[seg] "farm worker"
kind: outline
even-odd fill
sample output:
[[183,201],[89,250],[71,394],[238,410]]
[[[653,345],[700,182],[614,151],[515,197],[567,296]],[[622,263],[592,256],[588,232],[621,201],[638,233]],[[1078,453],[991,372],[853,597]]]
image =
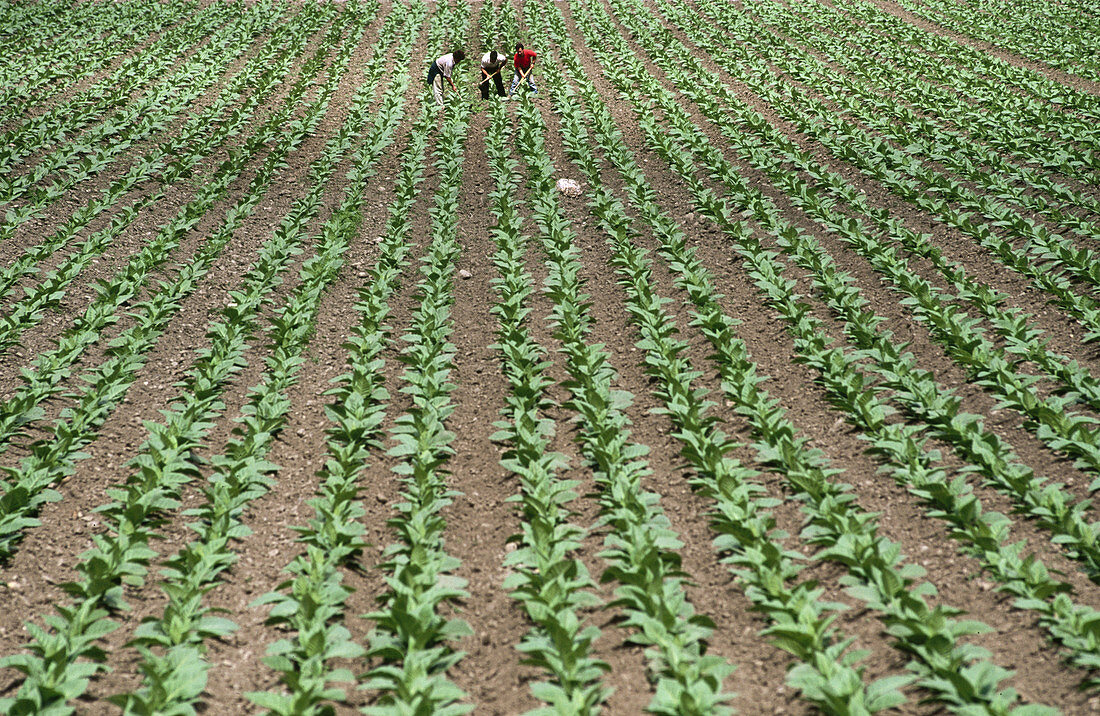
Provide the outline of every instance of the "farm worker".
[[525,79],[533,93],[537,93],[537,88],[530,75],[534,61],[537,57],[537,52],[525,49],[523,44],[517,43],[515,47],[515,54],[513,58],[513,80],[509,92],[509,96],[512,96],[521,82]]
[[439,57],[431,64],[426,83],[432,86],[435,101],[437,106],[443,106],[443,87],[442,78],[446,78],[452,89],[456,90],[452,75],[455,65],[464,60],[465,56],[463,50],[459,49]]
[[488,99],[490,95],[490,79],[494,80],[498,96],[504,97],[505,93],[501,73],[508,57],[493,50],[483,55],[481,59],[481,69],[483,77],[479,85],[482,99]]

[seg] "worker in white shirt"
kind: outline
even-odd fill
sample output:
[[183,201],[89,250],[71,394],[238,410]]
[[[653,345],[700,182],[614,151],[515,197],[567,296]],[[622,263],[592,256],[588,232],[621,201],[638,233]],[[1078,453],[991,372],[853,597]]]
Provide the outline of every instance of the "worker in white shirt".
[[454,68],[457,64],[465,59],[465,53],[460,49],[439,57],[431,64],[426,83],[432,86],[435,101],[438,106],[443,107],[443,86],[442,79],[446,78],[454,92],[456,88],[452,76]]
[[509,57],[493,50],[484,54],[481,59],[482,80],[479,85],[482,99],[488,99],[490,95],[490,79],[494,80],[498,97],[506,97],[502,76],[502,71]]

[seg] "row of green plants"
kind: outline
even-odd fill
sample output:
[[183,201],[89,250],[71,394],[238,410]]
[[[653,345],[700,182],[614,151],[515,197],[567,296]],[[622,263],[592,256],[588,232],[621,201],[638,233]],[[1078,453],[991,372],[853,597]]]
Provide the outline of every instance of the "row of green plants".
[[[592,656],[592,645],[600,635],[599,627],[586,622],[585,612],[601,606],[591,575],[576,553],[589,532],[574,522],[569,505],[576,499],[579,482],[560,476],[569,466],[567,457],[551,448],[555,435],[554,420],[547,413],[556,407],[547,390],[555,383],[546,373],[550,364],[546,351],[530,334],[531,308],[529,299],[537,289],[524,263],[530,239],[522,230],[523,217],[517,207],[523,179],[510,145],[517,139],[503,104],[492,103],[485,148],[495,186],[489,193],[492,236],[497,249],[492,258],[498,273],[493,282],[498,298],[492,310],[497,317],[496,346],[510,389],[493,437],[506,447],[499,463],[519,484],[515,499],[521,520],[521,532],[511,538],[518,544],[503,565],[513,571],[503,585],[522,606],[533,627],[516,647],[524,656],[523,662],[537,667],[550,678],[531,683],[531,694],[546,706],[534,713],[597,714],[610,691],[600,683],[608,664]],[[533,133],[527,133],[516,148],[528,155],[544,150]],[[546,195],[551,190],[546,177],[540,191]]]
[[[360,499],[361,481],[372,457],[383,448],[384,423],[390,396],[384,385],[385,352],[393,344],[386,321],[390,311],[389,302],[407,265],[409,217],[423,176],[427,137],[433,121],[430,113],[422,112],[410,133],[404,137],[399,174],[376,264],[359,290],[355,309],[359,319],[343,347],[347,350],[347,372],[335,379],[326,413],[330,426],[327,431],[325,464],[318,475],[321,482],[310,504],[315,516],[305,525],[294,528],[304,549],[284,569],[289,578],[253,605],[271,605],[267,623],[284,629],[284,637],[268,646],[265,664],[278,673],[283,689],[249,694],[249,699],[276,714],[327,714],[334,705],[346,702],[346,692],[335,683],[357,681],[356,673],[333,665],[337,660],[358,659],[367,653],[352,637],[346,624],[345,601],[353,589],[343,583],[343,569],[354,568],[365,545],[362,519],[365,513]],[[389,144],[404,115],[405,95],[411,83],[407,72],[394,75],[374,119],[378,137]],[[426,12],[423,5],[393,10],[404,18],[389,45],[402,48],[402,59],[406,66]],[[370,63],[383,72],[392,58],[383,46]]]
[[[615,387],[619,377],[606,348],[590,339],[593,324],[576,235],[557,200],[554,182],[558,175],[545,147],[543,121],[536,106],[526,100],[521,107],[517,140],[527,163],[527,182],[533,219],[538,228],[548,273],[543,291],[554,304],[549,317],[553,337],[560,343],[568,378],[561,385],[569,394],[562,406],[577,415],[576,440],[595,482],[595,495],[600,507],[600,527],[605,533],[603,551],[599,554],[606,564],[601,581],[615,584],[614,597],[606,606],[623,612],[619,625],[628,630],[627,641],[646,648],[647,671],[655,689],[647,709],[655,713],[729,713],[732,696],[722,686],[734,668],[723,657],[707,653],[707,641],[715,626],[711,618],[697,612],[687,593],[688,575],[683,571],[679,551],[683,544],[660,505],[660,496],[644,485],[651,472],[647,458],[648,448],[633,439],[626,410],[635,398],[629,392]],[[564,145],[572,150],[589,142],[577,118],[562,117],[560,132]],[[529,32],[552,38],[544,7],[530,2],[524,8]]]
[[[256,54],[245,70],[233,77],[212,104],[190,117],[179,132],[135,158],[125,173],[88,201],[59,226],[6,265],[0,273],[0,295],[20,299],[6,307],[1,319],[8,330],[0,333],[0,346],[12,345],[25,325],[41,315],[42,309],[57,305],[64,295],[64,287],[96,256],[102,254],[133,221],[143,208],[151,206],[164,197],[167,187],[189,174],[196,165],[241,126],[240,122],[263,98],[248,95],[242,106],[236,107],[244,90],[250,89],[271,65],[275,45],[270,45]],[[231,61],[249,50],[253,35],[273,26],[280,18],[253,14],[241,19],[235,30],[210,47],[202,62],[190,63],[179,71],[191,75],[178,84],[188,88],[184,93],[170,87],[165,91],[174,94],[172,106],[153,118],[153,122],[163,128],[181,111],[219,78],[205,64],[216,57]],[[61,251],[100,214],[116,211],[108,226],[93,233],[59,265],[53,269],[34,287],[16,285],[23,279],[39,272],[40,263]],[[157,192],[151,192],[118,211],[117,205],[129,192],[152,179],[160,179],[162,189]],[[82,169],[55,184],[58,198],[68,195],[76,181],[93,173]],[[104,155],[121,155],[129,149],[131,138],[103,148]],[[24,213],[19,223],[30,221],[34,214]],[[236,118],[222,116],[235,108]],[[8,226],[14,232],[17,224]],[[283,40],[288,35],[278,33]]]
[[[90,677],[104,668],[99,638],[118,627],[113,615],[127,608],[123,595],[124,585],[143,585],[149,563],[157,554],[148,546],[164,516],[178,507],[180,490],[200,472],[196,451],[224,406],[219,398],[233,376],[244,366],[243,353],[255,321],[301,239],[306,224],[317,211],[329,176],[361,130],[368,95],[362,95],[340,134],[332,140],[313,168],[319,184],[296,205],[264,248],[241,290],[230,292],[231,306],[223,310],[224,320],[209,327],[210,348],[201,350],[179,396],[161,423],[146,423],[151,434],[130,466],[135,469],[127,483],[108,492],[113,501],[99,509],[110,528],[96,539],[77,567],[82,579],[66,587],[75,600],[45,619],[48,630],[27,624],[35,639],[29,646],[30,653],[7,657],[3,663],[27,674],[17,697],[2,705],[14,713],[40,712],[43,708],[71,709],[63,705],[86,691]],[[160,660],[146,649],[146,688],[114,699],[125,710],[132,713],[189,712],[189,707],[179,705],[195,699],[205,683],[205,669],[196,649],[184,647],[170,652]],[[308,312],[339,265],[340,246],[336,244],[304,265],[305,281],[274,319],[271,333],[302,339],[309,330]],[[193,630],[204,635],[225,634],[230,622],[201,610],[201,596],[196,600],[183,600],[193,613],[177,606],[176,621],[160,634],[178,635],[191,615]],[[253,392],[242,421],[272,429],[267,411],[286,404],[260,388]],[[299,362],[293,348],[288,356],[269,358],[269,364],[284,370],[268,374],[288,381]],[[345,66],[362,28],[352,32],[342,49]],[[235,448],[247,463],[250,452],[243,440],[233,440],[227,454]],[[155,640],[156,628],[142,625],[135,641]],[[208,562],[224,567],[227,560],[211,548]],[[243,536],[241,526],[229,522],[228,533]],[[241,467],[223,458],[214,468]],[[338,70],[331,78],[329,95],[340,80]],[[217,485],[224,484],[246,472],[241,468]],[[183,597],[182,590],[167,589],[172,600]],[[225,528],[225,518],[209,523]],[[221,509],[233,502],[226,494]],[[305,328],[287,330],[287,323]]]
[[[102,329],[118,321],[115,311],[140,290],[148,273],[159,263],[163,263],[188,232],[198,225],[205,212],[227,193],[231,184],[270,140],[275,143],[240,198],[227,209],[223,218],[188,263],[180,263],[174,280],[162,282],[157,292],[134,306],[134,323],[111,342],[105,360],[80,375],[80,384],[73,396],[74,404],[51,424],[46,435],[28,445],[29,454],[15,467],[5,467],[0,500],[0,556],[9,558],[24,530],[38,523],[34,516],[44,502],[60,498],[51,486],[74,472],[81,448],[97,437],[99,427],[120,404],[144,361],[144,355],[186,298],[191,293],[270,186],[289,153],[298,147],[319,120],[336,85],[330,81],[312,102],[304,99],[341,31],[339,26],[330,33],[332,42],[318,48],[284,102],[246,142],[242,150],[223,163],[213,179],[113,281],[100,284],[95,301],[59,341],[56,349],[40,355],[33,369],[23,369],[24,386],[4,403],[0,418],[5,445],[18,435],[24,424],[45,414],[39,403],[63,390],[75,364],[98,338]],[[288,122],[300,104],[307,108],[302,118]]]
[[[447,616],[456,601],[467,596],[465,580],[455,574],[461,562],[446,552],[444,534],[446,523],[443,513],[454,495],[446,481],[454,436],[446,424],[454,409],[450,376],[454,362],[452,303],[455,263],[461,252],[457,230],[459,198],[465,165],[465,145],[471,109],[467,102],[452,101],[445,109],[433,137],[436,184],[428,211],[430,221],[426,254],[421,258],[410,324],[400,337],[404,347],[397,358],[405,365],[399,389],[411,403],[407,412],[395,418],[388,455],[396,460],[393,470],[402,485],[401,501],[392,507],[396,514],[387,521],[398,540],[386,547],[382,569],[388,588],[378,596],[376,609],[366,615],[372,624],[367,655],[373,662],[362,685],[371,691],[371,704],[363,713],[457,714],[469,712],[474,707],[462,701],[466,694],[448,677],[448,672],[464,655],[453,648],[453,642],[471,633],[466,621]],[[437,9],[441,17],[433,21],[428,40],[431,57],[466,39],[470,8],[461,2]],[[439,111],[426,100],[421,107],[422,117]]]
[[[757,166],[763,168],[794,201],[823,223],[828,230],[871,257],[875,267],[916,288],[905,301],[915,305],[918,313],[931,309],[932,330],[954,337],[944,326],[963,336],[963,340],[947,341],[965,366],[974,366],[975,374],[1004,395],[1002,385],[1016,385],[1025,388],[1016,394],[1017,403],[1034,411],[1037,405],[1050,411],[1045,423],[1063,427],[1062,433],[1077,434],[1070,421],[1078,421],[1088,430],[1088,417],[1067,415],[1062,407],[1083,396],[1095,382],[1083,368],[1045,350],[1040,335],[1024,313],[1003,311],[997,307],[998,299],[987,287],[966,280],[957,267],[945,266],[942,258],[927,239],[880,215],[878,221],[897,241],[946,269],[945,275],[958,285],[959,296],[967,299],[992,321],[1011,352],[1035,361],[1070,390],[1069,395],[1040,398],[1030,389],[1035,378],[1022,376],[1018,366],[1005,354],[992,350],[982,334],[974,332],[975,323],[949,304],[945,309],[936,305],[939,292],[910,276],[896,274],[905,264],[887,247],[878,246],[857,219],[834,216],[831,208],[786,168],[791,161],[830,188],[841,187],[845,191],[832,194],[862,208],[855,192],[837,176],[826,174],[812,158],[796,149],[759,116],[750,117],[752,127],[771,143],[785,148],[777,158],[761,161],[759,152],[745,151],[746,123],[736,127],[723,124],[724,109],[733,103],[716,104],[714,97],[730,98],[720,86],[711,93],[693,92],[695,101],[722,130],[724,138]],[[1036,475],[1012,455],[1011,447],[985,430],[975,419],[958,417],[957,426],[968,425],[966,431],[955,428],[944,434],[966,460],[977,461],[993,482],[1014,497],[1021,508],[1047,525],[1091,576],[1096,574],[1097,527],[1087,520],[1088,501],[1078,500],[1060,484],[1051,484]],[[921,405],[938,405],[936,425],[949,424],[961,411],[961,402],[941,389],[913,391],[911,385],[902,393],[929,397]],[[701,160],[721,164],[725,159],[693,139],[702,150]],[[883,376],[893,389],[898,389],[895,373],[884,369]],[[963,353],[983,351],[984,364]],[[987,372],[991,364],[1001,372],[990,381]],[[927,406],[917,419],[928,420]],[[982,437],[976,444],[971,436]],[[977,449],[975,444],[991,447]]]
[[[860,598],[879,611],[897,640],[897,647],[918,657],[911,665],[923,677],[920,683],[953,707],[964,712],[977,707],[992,713],[1009,712],[1017,696],[1010,690],[998,691],[996,684],[1010,674],[986,660],[983,651],[962,642],[960,638],[982,626],[950,618],[959,612],[943,605],[932,608],[923,601],[931,585],[919,586],[912,581],[920,572],[900,560],[900,546],[875,536],[873,517],[859,512],[847,487],[828,482],[834,472],[819,455],[795,451],[796,440],[781,448],[777,446],[763,452],[760,461],[791,479],[798,496],[807,502],[809,522],[803,536],[827,547],[822,558],[839,559],[855,577],[842,580],[849,585],[849,593]],[[699,209],[713,218],[737,241],[739,252],[749,261],[756,284],[773,296],[777,307],[795,323],[813,320],[807,306],[799,302],[793,292],[794,282],[783,278],[774,256],[761,246],[750,229],[732,218],[743,210],[766,226],[769,233],[792,237],[800,232],[786,224],[751,188],[730,197],[737,203],[731,208],[694,175],[697,170],[690,154],[680,150],[665,155],[690,186]],[[601,52],[607,74],[623,90],[631,81],[617,68],[633,64],[624,58],[629,49],[621,45]],[[759,436],[767,435],[774,421],[764,403],[748,414]],[[953,647],[942,652],[922,647],[930,628],[939,631]],[[635,99],[639,116],[649,116],[656,107]],[[605,38],[609,37],[609,17],[601,17]],[[697,127],[691,127],[691,136],[707,141]],[[721,171],[712,164],[706,164],[706,175]],[[641,24],[628,22],[639,35],[644,31]],[[685,126],[675,138],[680,142],[689,131]],[[727,389],[726,396],[738,396],[739,391]],[[1020,707],[1022,712],[1037,711],[1037,707]],[[872,577],[875,571],[893,578]],[[619,4],[616,9],[620,14],[628,10]],[[855,544],[866,545],[849,554]],[[649,124],[652,142],[655,125]],[[612,52],[617,59],[611,66]],[[587,35],[595,34],[590,26]]]

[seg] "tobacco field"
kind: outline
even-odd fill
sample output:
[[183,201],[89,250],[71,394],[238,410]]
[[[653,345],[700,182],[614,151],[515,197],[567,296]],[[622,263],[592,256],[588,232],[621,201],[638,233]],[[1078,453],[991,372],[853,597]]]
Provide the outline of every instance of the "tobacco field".
[[[1100,375],[1100,0],[1072,0],[0,0],[0,714],[960,714],[1100,714]],[[520,43],[539,53],[531,77],[511,98],[479,98],[480,55]],[[466,51],[438,108],[424,80],[431,60],[458,47]]]

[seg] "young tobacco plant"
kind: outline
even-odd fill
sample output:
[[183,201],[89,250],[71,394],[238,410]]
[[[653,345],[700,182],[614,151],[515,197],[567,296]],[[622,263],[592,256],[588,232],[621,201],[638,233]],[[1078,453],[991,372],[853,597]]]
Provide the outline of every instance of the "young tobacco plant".
[[[753,479],[754,474],[727,454],[735,444],[717,427],[718,419],[707,414],[710,403],[690,384],[696,375],[682,354],[687,345],[675,338],[676,327],[661,306],[668,300],[655,296],[648,280],[648,259],[631,243],[630,221],[618,200],[603,188],[598,165],[587,144],[568,145],[566,149],[585,173],[594,192],[593,211],[607,235],[628,297],[628,306],[643,337],[637,346],[647,352],[647,371],[660,381],[657,393],[678,430],[675,434],[684,446],[682,454],[697,473],[692,485],[718,503],[711,516],[712,525],[721,535],[717,544],[730,554],[726,561],[737,566],[737,571],[757,609],[767,614],[772,624],[764,633],[803,662],[790,671],[789,682],[826,713],[871,713],[901,704],[906,699],[897,689],[913,679],[906,676],[888,677],[864,686],[861,670],[853,666],[868,652],[846,651],[851,642],[832,628],[832,611],[840,606],[818,602],[821,592],[812,581],[787,588],[786,583],[796,580],[802,555],[779,546],[784,535],[776,532],[770,510],[775,502],[762,496],[763,488]],[[640,206],[664,238],[671,231],[671,222],[660,214],[650,184],[631,159],[609,113],[596,93],[581,89],[592,114],[595,141],[615,165]],[[688,274],[677,281],[695,297],[710,296],[710,287],[700,281],[699,266],[681,256],[671,264]],[[555,96],[563,96],[564,80],[555,66],[546,69],[548,83],[556,86]],[[582,71],[576,56],[565,52],[565,64],[574,74]],[[735,323],[718,310],[714,319],[728,332]],[[576,106],[561,104],[558,111],[564,115],[577,114]]]
[[[372,450],[379,449],[388,394],[382,384],[383,350],[390,342],[383,322],[389,310],[387,304],[405,263],[400,234],[388,233],[379,262],[355,306],[362,320],[347,344],[350,371],[337,379],[337,387],[327,393],[336,397],[325,411],[333,425],[328,432],[328,459],[321,473],[323,481],[316,498],[310,502],[316,514],[307,526],[295,528],[306,548],[285,570],[294,577],[257,601],[255,605],[272,604],[267,623],[283,626],[295,635],[275,642],[269,648],[265,663],[280,673],[287,693],[253,692],[247,697],[276,714],[310,714],[331,712],[331,703],[345,701],[345,691],[331,685],[356,679],[348,669],[331,669],[332,659],[360,657],[366,651],[352,640],[344,624],[344,603],[351,590],[343,584],[339,568],[353,559],[365,545],[360,519],[365,513],[358,499],[358,481]],[[375,157],[392,142],[392,136],[403,117],[404,95],[410,83],[407,72],[394,75],[376,117],[375,131],[365,146],[365,155]],[[380,45],[412,48],[425,11],[419,6],[394,11],[383,30]],[[379,76],[389,55],[378,53],[366,72]],[[419,173],[405,174],[406,186],[415,186]],[[407,223],[390,221],[391,232],[399,232]],[[426,133],[427,125],[420,125],[419,132]]]
[[[632,396],[610,388],[616,376],[603,349],[585,342],[591,320],[578,274],[579,262],[567,221],[561,215],[554,196],[552,171],[540,130],[542,119],[529,103],[521,106],[522,121],[518,139],[528,161],[528,180],[534,216],[548,260],[547,295],[556,303],[551,318],[555,336],[561,341],[571,379],[563,385],[572,395],[566,406],[581,417],[581,449],[593,467],[600,492],[603,519],[610,529],[603,558],[610,563],[602,579],[619,583],[612,605],[623,608],[627,615],[625,626],[635,629],[630,639],[651,648],[647,653],[655,679],[656,692],[648,708],[656,713],[726,713],[731,695],[722,690],[722,682],[734,668],[722,659],[705,653],[705,640],[713,626],[707,617],[695,613],[683,590],[684,577],[675,551],[680,545],[653,493],[645,492],[638,483],[648,470],[644,455],[647,449],[631,441],[627,418],[622,410]],[[567,141],[583,142],[576,127],[562,127]]]
[[[446,485],[446,467],[454,436],[445,425],[453,409],[449,376],[455,347],[447,340],[451,330],[450,304],[454,262],[460,250],[457,240],[457,203],[463,169],[463,156],[469,105],[452,102],[439,130],[435,165],[441,175],[431,210],[430,245],[421,267],[422,279],[417,288],[420,301],[413,313],[413,324],[402,338],[408,344],[399,357],[406,366],[402,391],[411,395],[415,409],[397,418],[390,455],[402,460],[394,469],[404,484],[403,501],[396,508],[400,514],[388,521],[400,539],[387,550],[388,560],[383,564],[390,590],[379,598],[379,608],[367,615],[374,624],[368,655],[381,663],[365,675],[364,687],[378,692],[376,703],[363,712],[382,715],[394,712],[456,714],[469,712],[473,706],[459,702],[465,695],[445,674],[463,655],[452,650],[447,643],[471,632],[463,620],[446,618],[437,611],[443,603],[466,596],[463,580],[451,574],[460,564],[443,549],[444,521],[440,513],[452,496]],[[469,10],[462,4],[452,17],[451,33],[464,29]],[[440,47],[446,33],[434,23],[429,46]],[[421,109],[422,121],[433,111],[426,102]]]
[[[1009,673],[983,660],[982,651],[959,645],[942,654],[920,646],[934,632],[947,639],[947,645],[979,626],[952,620],[953,610],[942,606],[930,609],[921,597],[931,585],[919,586],[913,581],[919,575],[915,567],[901,563],[900,548],[873,534],[873,518],[858,511],[845,487],[829,482],[832,472],[820,456],[799,450],[800,442],[772,402],[761,398],[745,409],[763,439],[776,445],[762,450],[762,462],[785,474],[807,504],[809,522],[803,536],[825,546],[822,556],[844,563],[853,574],[847,580],[851,592],[882,612],[901,649],[917,657],[912,664],[923,676],[921,684],[938,693],[939,698],[959,709],[966,709],[973,700],[993,713],[1008,713],[1017,697],[1011,690],[996,693],[994,685]],[[699,210],[712,218],[737,242],[739,252],[744,256],[758,285],[776,300],[781,312],[790,311],[792,321],[803,320],[809,309],[791,295],[793,283],[781,277],[781,267],[742,223],[731,218],[733,212],[694,176],[694,162],[681,154],[669,160],[691,189]],[[779,222],[773,212],[750,199],[737,196],[757,219]],[[743,400],[741,388],[728,391],[727,396]],[[1029,705],[1018,709],[1031,712],[1041,707]]]
[[511,539],[520,544],[505,560],[505,565],[517,571],[504,582],[535,625],[516,648],[525,654],[524,662],[542,669],[553,679],[531,684],[532,694],[547,705],[534,713],[596,714],[610,691],[599,682],[609,665],[590,656],[592,644],[601,633],[596,625],[584,625],[580,610],[600,607],[600,602],[588,589],[595,586],[582,562],[573,556],[588,532],[570,521],[569,503],[576,499],[577,480],[562,480],[557,473],[568,465],[565,456],[550,450],[554,422],[543,414],[552,403],[545,390],[554,383],[544,373],[548,365],[545,349],[533,341],[526,328],[530,310],[526,301],[534,290],[530,274],[524,268],[527,239],[521,232],[521,218],[515,206],[520,177],[509,147],[512,134],[503,105],[491,106],[492,124],[486,136],[486,150],[495,184],[490,194],[490,212],[496,222],[491,232],[498,250],[493,257],[499,276],[493,280],[499,299],[491,310],[498,316],[497,347],[511,390],[493,438],[507,447],[500,463],[520,481],[520,493],[511,498],[520,505],[522,532]]

